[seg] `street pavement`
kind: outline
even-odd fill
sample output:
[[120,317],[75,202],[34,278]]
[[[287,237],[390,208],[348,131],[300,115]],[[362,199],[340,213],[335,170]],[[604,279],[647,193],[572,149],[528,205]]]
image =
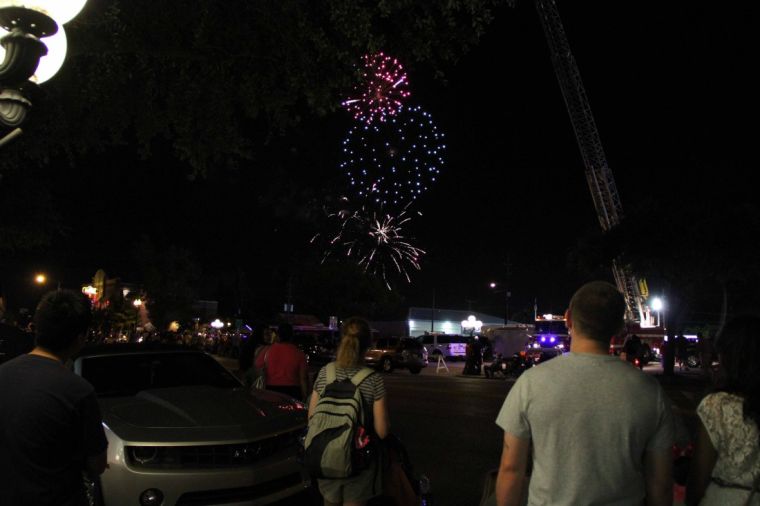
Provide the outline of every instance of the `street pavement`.
[[[653,363],[644,367],[644,372],[657,378],[671,400],[674,409],[681,414],[689,416],[694,414],[698,403],[708,390],[709,384],[705,381],[700,369],[680,369],[676,366],[673,377],[664,376],[662,368],[659,363]],[[463,374],[464,361],[446,361],[442,366],[432,361],[427,367],[423,368],[419,376],[429,376],[443,378],[456,378],[479,379],[489,382],[493,381],[481,376],[467,376]],[[237,360],[227,357],[214,356],[217,360],[229,370],[237,374]],[[412,375],[404,370],[396,370],[391,374],[401,374]],[[313,369],[312,374],[316,374],[317,369]]]
[[[392,430],[407,447],[416,475],[425,474],[430,478],[436,506],[478,506],[485,475],[498,465],[503,434],[493,421],[514,381],[462,375],[463,362],[447,362],[448,372],[432,363],[415,376],[404,370],[396,370],[383,376],[387,391]],[[645,367],[644,372],[657,378],[672,401],[677,423],[677,441],[683,445],[693,438],[695,423],[695,409],[706,388],[698,371],[677,371],[673,377],[664,376],[658,363]],[[217,356],[220,362],[231,371],[237,372],[237,360]],[[303,496],[291,502],[285,502],[281,506],[308,504]]]

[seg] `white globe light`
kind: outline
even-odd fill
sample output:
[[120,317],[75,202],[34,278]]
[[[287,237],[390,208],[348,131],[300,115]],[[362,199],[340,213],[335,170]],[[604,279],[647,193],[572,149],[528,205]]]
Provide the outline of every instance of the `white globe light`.
[[88,0],[0,0],[0,7],[13,6],[25,7],[43,12],[55,20],[60,25],[65,24],[77,16]]
[[67,47],[67,40],[64,28],[60,26],[58,32],[52,36],[41,39],[48,49],[48,53],[40,59],[39,64],[35,73],[30,80],[38,84],[42,84],[54,76],[62,66],[66,57]]
[[654,297],[651,302],[651,306],[652,310],[656,311],[660,311],[663,307],[663,300],[658,297]]

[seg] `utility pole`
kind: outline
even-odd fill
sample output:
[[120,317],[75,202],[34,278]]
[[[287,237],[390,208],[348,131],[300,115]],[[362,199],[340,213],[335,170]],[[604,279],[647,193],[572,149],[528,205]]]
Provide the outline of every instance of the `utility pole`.
[[505,326],[508,325],[509,319],[509,303],[511,295],[510,287],[511,265],[511,261],[510,256],[511,255],[507,254],[505,264]]
[[431,333],[434,332],[435,311],[435,310],[435,289],[433,289],[432,296],[431,318],[431,320],[430,325],[431,323],[430,331]]
[[294,313],[294,308],[292,302],[292,284],[293,276],[291,273],[288,278],[287,285],[287,296],[286,303],[284,308],[284,312],[289,313]]

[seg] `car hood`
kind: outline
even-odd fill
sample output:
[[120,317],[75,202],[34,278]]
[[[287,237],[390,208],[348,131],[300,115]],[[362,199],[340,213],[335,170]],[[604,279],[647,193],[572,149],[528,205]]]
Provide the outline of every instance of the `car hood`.
[[248,441],[300,428],[305,425],[306,411],[297,407],[291,398],[271,392],[261,391],[252,394],[245,389],[222,389],[204,386],[144,390],[134,396],[99,399],[103,420],[107,427],[122,440],[132,442],[190,442],[194,441],[221,442]]

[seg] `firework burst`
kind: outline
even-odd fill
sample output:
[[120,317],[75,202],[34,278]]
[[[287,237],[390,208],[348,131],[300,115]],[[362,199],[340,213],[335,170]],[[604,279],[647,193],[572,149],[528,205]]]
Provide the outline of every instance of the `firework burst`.
[[377,120],[384,122],[388,116],[394,116],[402,106],[402,101],[409,96],[407,75],[402,65],[395,59],[381,52],[367,55],[362,58],[363,64],[360,83],[355,86],[352,96],[346,99],[342,104],[356,119],[369,124]]
[[430,114],[416,106],[403,108],[397,115],[390,118],[386,122],[369,125],[359,124],[352,127],[343,142],[341,168],[346,173],[351,187],[359,199],[375,206],[401,208],[405,209],[408,204],[423,194],[435,180],[444,163],[445,144],[444,133],[438,130]]
[[[400,274],[410,283],[409,269],[420,270],[420,261],[425,251],[411,244],[403,233],[403,227],[411,221],[412,217],[407,214],[407,209],[396,215],[380,210],[369,210],[364,206],[357,210],[349,210],[348,199],[344,198],[340,201],[347,206],[337,211],[327,212],[327,217],[336,227],[336,231],[328,236],[323,262],[333,254],[342,255],[356,262],[365,272],[381,278],[388,289],[391,289],[390,280],[393,275]],[[323,234],[316,234],[311,242],[316,243]]]

